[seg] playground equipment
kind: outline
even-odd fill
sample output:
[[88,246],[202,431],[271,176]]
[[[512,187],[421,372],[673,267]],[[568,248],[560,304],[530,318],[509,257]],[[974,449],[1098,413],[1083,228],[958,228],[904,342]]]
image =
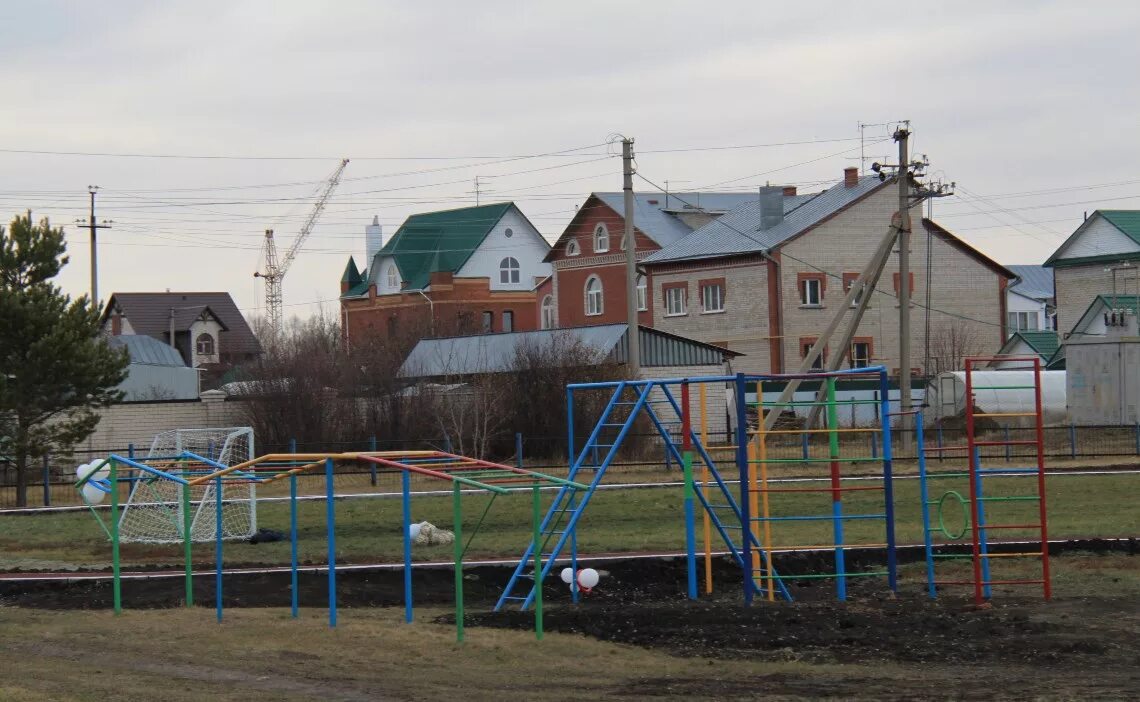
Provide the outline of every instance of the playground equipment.
[[[176,455],[137,459],[114,454],[85,468],[76,485],[86,500],[92,483],[111,496],[109,525],[92,509],[112,544],[113,600],[115,613],[122,612],[120,545],[122,541],[119,503],[121,488],[145,481],[171,483],[170,491],[180,493],[185,574],[185,606],[193,607],[192,568],[193,519],[207,511],[214,516],[215,566],[215,605],[218,622],[223,619],[223,497],[228,486],[288,480],[290,497],[291,603],[293,617],[299,616],[297,501],[297,477],[299,473],[323,469],[325,477],[329,627],[337,625],[334,467],[337,462],[369,463],[401,474],[402,488],[405,620],[413,622],[412,581],[411,477],[418,476],[452,483],[457,641],[464,640],[462,560],[468,546],[497,496],[525,490],[532,494],[533,538],[538,539],[541,514],[540,489],[552,486],[575,494],[587,486],[541,473],[439,451],[407,451],[289,454],[271,454],[229,465],[185,450]],[[490,493],[492,498],[465,545],[462,532],[462,488]],[[541,591],[535,602],[535,637],[543,638]],[[212,488],[213,505],[200,498],[195,510],[194,494],[206,495],[205,489]]]
[[[1041,585],[1045,600],[1051,596],[1047,526],[1043,429],[1043,374],[1038,356],[967,357],[963,375],[966,399],[984,392],[990,399],[990,407],[1007,407],[1011,402],[1000,403],[1002,393],[1015,396],[1013,411],[991,411],[972,401],[964,402],[967,445],[936,448],[923,446],[921,414],[916,421],[920,486],[925,543],[928,595],[934,599],[940,586],[973,586],[975,602],[980,603],[992,596],[992,586]],[[1027,467],[984,467],[981,458],[982,447],[1030,447],[1034,465]],[[1012,419],[1030,423],[1034,433],[1033,439],[1011,439],[1007,433],[1001,438],[987,437],[978,420]],[[1041,578],[998,577],[993,574],[993,567],[1004,559],[1040,558]],[[926,457],[927,452],[963,452],[967,470],[934,474],[928,472]],[[996,551],[990,535],[995,531],[1007,535],[1025,532],[1040,540],[1035,550]],[[972,579],[936,579],[936,565],[946,560],[971,559]],[[986,480],[1000,479],[1006,482],[1017,478],[1034,478],[1034,491],[1029,494],[1011,492],[1007,484],[990,491]],[[946,489],[936,498],[931,497],[931,486],[936,480],[945,487],[947,480],[955,481],[954,489]],[[1008,370],[978,372],[978,366],[999,360]],[[970,553],[946,552],[941,546],[969,543]],[[950,504],[963,512],[961,519],[950,521],[946,513]],[[1024,398],[1027,394],[1034,399],[1027,407]],[[1001,513],[1000,523],[992,523]]]
[[[785,581],[809,578],[835,578],[838,598],[845,598],[847,577],[885,574],[892,590],[897,588],[891,472],[890,429],[886,371],[882,366],[859,369],[794,375],[696,377],[575,384],[567,386],[570,480],[575,480],[582,469],[594,471],[586,491],[560,489],[542,522],[539,535],[529,543],[496,606],[497,610],[515,602],[524,610],[532,605],[542,589],[525,573],[533,561],[541,563],[536,582],[541,583],[561,558],[577,573],[576,527],[594,492],[639,419],[651,425],[661,440],[667,456],[683,468],[686,542],[689,598],[698,597],[695,537],[695,504],[700,504],[705,516],[706,588],[711,587],[711,534],[714,529],[741,569],[745,602],[750,603],[754,596],[793,598]],[[817,546],[777,546],[772,537],[774,523],[806,523],[823,521],[833,524],[829,547],[835,551],[835,572],[792,575],[779,572],[773,560],[776,553]],[[763,431],[764,412],[815,408],[826,410],[825,427],[794,430],[798,434],[828,436],[827,455],[786,459],[767,456],[767,440],[785,430]],[[726,480],[705,443],[707,436],[707,387],[732,388],[735,413],[735,442],[730,446],[735,476]],[[845,567],[844,550],[867,545],[846,543],[843,524],[850,520],[882,520],[885,529],[886,571],[852,572]],[[838,425],[838,405],[849,401],[877,404],[879,425],[856,430],[870,435],[878,450],[874,456],[842,456],[840,436],[847,432]],[[772,488],[768,468],[779,463],[828,464],[830,484],[825,488]],[[575,447],[574,410],[575,392],[609,391],[608,401],[582,447]],[[762,383],[798,379],[825,387],[824,399],[768,403],[763,402]],[[814,493],[830,495],[829,514],[773,514],[773,502],[780,493]],[[881,486],[844,487],[840,464],[873,462],[882,464]],[[879,490],[884,498],[881,512],[844,514],[842,495],[850,490]],[[836,398],[836,384],[851,380],[873,380],[881,391],[878,399],[841,401]],[[699,436],[693,428],[690,388],[695,385],[702,400],[700,421],[706,429]],[[748,416],[748,405],[756,407],[759,424]],[[735,496],[728,485],[736,477],[740,492]],[[757,400],[747,402],[748,388],[753,387]],[[701,481],[694,480],[694,466],[700,466]],[[577,602],[578,592],[571,582],[573,599]]]

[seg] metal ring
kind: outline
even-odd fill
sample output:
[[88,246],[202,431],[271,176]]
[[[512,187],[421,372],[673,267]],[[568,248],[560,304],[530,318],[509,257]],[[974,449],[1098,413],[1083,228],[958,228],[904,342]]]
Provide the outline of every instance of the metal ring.
[[[969,528],[969,513],[966,508],[967,502],[960,494],[955,491],[947,491],[939,498],[937,511],[939,528],[944,535],[949,539],[956,540],[962,538]],[[953,496],[962,508],[963,513],[961,530],[955,534],[950,532],[947,528],[944,520],[943,511],[945,501],[949,496]]]

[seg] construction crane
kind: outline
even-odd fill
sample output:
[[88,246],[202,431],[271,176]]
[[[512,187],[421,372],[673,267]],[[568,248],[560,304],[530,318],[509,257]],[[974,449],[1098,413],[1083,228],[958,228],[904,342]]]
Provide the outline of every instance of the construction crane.
[[321,189],[315,205],[302,227],[296,239],[279,263],[274,236],[274,230],[266,229],[264,244],[264,271],[255,272],[253,276],[265,279],[265,297],[267,324],[270,335],[273,340],[279,339],[283,322],[282,295],[282,282],[284,277],[303,244],[308,237],[325,207],[330,196],[338,185],[349,160],[344,158]]

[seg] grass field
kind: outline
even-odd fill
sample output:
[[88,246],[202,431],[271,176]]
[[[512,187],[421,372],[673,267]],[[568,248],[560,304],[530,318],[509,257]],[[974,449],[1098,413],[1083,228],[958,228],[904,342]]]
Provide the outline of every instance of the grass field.
[[[611,553],[683,549],[682,491],[678,486],[597,491],[579,526],[579,548],[582,553]],[[110,549],[105,536],[88,511],[24,516],[0,515],[0,570],[99,568],[109,567]],[[1048,478],[1050,538],[1124,537],[1140,535],[1140,511],[1134,498],[1140,485],[1140,475],[1070,475]],[[344,562],[398,561],[401,553],[399,500],[384,498],[357,498],[337,501],[337,558]],[[496,498],[466,557],[518,556],[530,540],[530,495],[518,494]],[[326,563],[325,506],[322,501],[305,501],[299,507],[301,561]],[[917,480],[897,480],[895,486],[898,543],[922,543],[922,531]],[[287,564],[290,550],[287,542],[257,544],[227,543],[225,561],[234,564]],[[830,522],[797,522],[773,525],[774,547],[831,543]],[[790,493],[771,496],[771,515],[830,514],[829,495]],[[126,565],[181,564],[181,546],[124,545],[122,556]],[[413,500],[413,518],[451,528],[451,497],[421,495]],[[989,522],[1033,523],[1036,502],[990,503]],[[847,522],[847,543],[882,543],[882,523],[869,520]],[[988,496],[1033,494],[1035,486],[1028,478],[988,478]],[[268,501],[258,506],[258,520],[261,527],[288,531],[288,505]],[[844,498],[846,512],[882,512],[880,492],[848,492]],[[464,533],[469,535],[488,503],[487,495],[473,494],[464,497]],[[965,495],[968,489],[962,477],[933,480],[931,494],[935,497],[952,488]],[[447,547],[416,548],[417,560],[449,559],[452,551]],[[213,563],[213,545],[195,546],[195,561],[205,564]],[[960,507],[950,506],[945,516],[949,526],[962,523]],[[1036,533],[1003,532],[1002,538],[1033,537]]]

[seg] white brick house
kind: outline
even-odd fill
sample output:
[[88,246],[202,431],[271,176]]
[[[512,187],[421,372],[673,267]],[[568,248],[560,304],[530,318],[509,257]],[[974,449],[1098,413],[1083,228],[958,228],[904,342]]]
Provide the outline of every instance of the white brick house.
[[[737,370],[760,373],[794,371],[805,353],[834,315],[846,291],[870,259],[887,230],[897,206],[897,183],[859,175],[850,167],[839,184],[815,195],[783,195],[780,188],[767,188],[764,194],[646,258],[643,265],[651,274],[655,327],[747,354],[733,363]],[[1015,274],[969,246],[932,221],[915,217],[911,239],[912,359],[917,373],[947,370],[962,353],[989,353],[1006,339],[1006,287]],[[883,364],[894,371],[898,364],[897,252],[892,255],[856,333],[845,366]],[[929,346],[927,342],[927,287],[929,283]],[[930,276],[926,274],[928,241],[930,250]],[[929,355],[931,368],[923,368]]]

